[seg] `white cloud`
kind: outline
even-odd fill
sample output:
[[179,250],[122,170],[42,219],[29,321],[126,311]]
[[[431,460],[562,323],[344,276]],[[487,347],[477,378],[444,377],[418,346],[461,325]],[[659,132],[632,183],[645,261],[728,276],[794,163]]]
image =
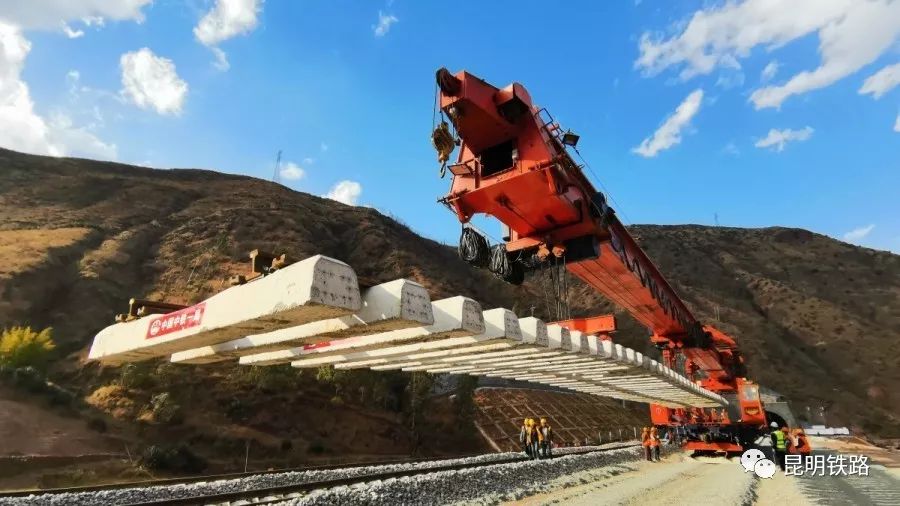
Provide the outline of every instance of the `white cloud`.
[[378,21],[377,25],[373,25],[373,30],[376,37],[381,37],[387,34],[393,24],[399,21],[396,17],[390,14],[385,14],[381,11],[379,11],[378,16]]
[[860,94],[871,94],[873,98],[878,99],[895,87],[900,83],[900,62],[895,64],[886,66],[866,79],[859,91]]
[[699,110],[704,94],[702,89],[697,89],[691,93],[663,123],[652,136],[644,139],[640,146],[632,149],[633,152],[644,157],[654,157],[657,153],[680,143],[682,130],[689,125],[691,120]]
[[[61,31],[70,37],[81,37],[84,31],[72,28],[69,23],[80,22],[87,26],[102,26],[105,19],[143,21],[142,9],[152,0],[118,0],[114,2],[103,0],[30,0],[28,1],[0,1],[0,146],[25,152],[55,156],[75,155],[116,158],[115,146],[100,140],[92,131],[92,127],[76,127],[68,116],[60,112],[53,115],[49,121],[37,113],[27,84],[21,79],[21,73],[32,44],[23,36],[22,30],[42,30]],[[75,84],[78,76],[69,74],[67,78],[71,86]]]
[[[0,146],[29,153],[54,156],[64,156],[72,154],[105,158],[116,158],[115,146],[103,142],[87,129],[73,126],[67,117],[60,115],[48,121],[34,111],[34,105],[27,84],[21,80],[21,72],[31,45],[16,26],[0,20]],[[70,81],[78,76],[69,71],[66,79]]]
[[212,65],[217,69],[224,72],[230,69],[230,64],[227,58],[227,55],[224,51],[217,47],[210,48],[213,53],[215,60]]
[[310,165],[314,164],[315,160],[313,158],[307,157],[303,159],[303,163],[306,165]]
[[708,74],[718,67],[740,68],[739,59],[747,57],[757,45],[773,50],[812,33],[818,34],[821,63],[817,69],[798,73],[782,85],[765,87],[757,90],[750,97],[756,108],[778,107],[789,97],[825,87],[853,73],[873,61],[890,47],[900,32],[900,1],[884,0],[793,0],[789,2],[766,0],[746,0],[739,2],[731,2],[697,11],[675,36],[667,38],[644,33],[639,42],[640,55],[634,65],[648,75],[654,75],[670,67],[681,67],[681,79],[688,79],[699,74]]
[[894,128],[893,128],[895,132],[900,132],[900,113],[898,113],[898,115],[895,121]]
[[64,24],[62,29],[64,33],[68,38],[73,39],[82,37],[84,34],[84,30],[78,30],[72,29],[68,24]]
[[296,164],[292,162],[286,162],[282,167],[279,172],[280,177],[286,180],[296,181],[302,179],[305,175],[305,170]]
[[761,74],[760,78],[761,82],[767,82],[774,78],[780,66],[777,60],[773,60],[765,66]]
[[356,205],[359,198],[362,192],[362,187],[360,183],[354,181],[344,180],[339,182],[330,190],[325,197],[349,205]]
[[805,141],[811,138],[814,129],[808,126],[800,130],[784,129],[782,130],[770,129],[766,137],[757,141],[754,145],[759,148],[765,148],[775,146],[774,151],[782,152],[788,142],[797,141]]
[[238,35],[246,34],[255,29],[258,23],[258,15],[261,9],[262,2],[258,0],[217,0],[215,5],[200,21],[194,29],[195,36],[203,45],[214,46],[223,41]]
[[123,94],[138,106],[144,109],[153,109],[160,114],[180,114],[188,91],[188,84],[177,75],[174,63],[169,59],[156,56],[150,49],[145,47],[137,51],[123,54],[120,59],[120,65],[122,73]]
[[321,142],[320,145],[320,149],[323,153],[324,152],[328,151],[329,147],[329,145],[324,142]]
[[198,23],[193,32],[199,42],[212,49],[216,59],[214,65],[217,68],[224,71],[230,67],[225,53],[217,46],[222,42],[236,36],[246,34],[254,30],[258,24],[258,16],[261,11],[263,0],[216,0],[216,4]]
[[741,86],[745,83],[745,76],[743,72],[737,71],[728,71],[720,74],[715,84],[715,85],[724,89],[728,89]]
[[732,141],[725,145],[722,149],[722,153],[733,156],[740,156],[740,150],[735,143]]
[[90,127],[76,127],[68,116],[62,113],[51,114],[49,125],[50,140],[63,148],[64,152],[68,154],[92,157],[109,160],[115,160],[118,156],[116,145],[103,142],[90,131]]
[[[91,27],[95,26],[99,28],[105,26],[105,19],[101,16],[85,16],[80,19],[86,26]],[[136,17],[135,20],[139,23],[143,22],[143,16],[138,12],[139,17]]]
[[875,228],[875,224],[870,224],[852,230],[844,234],[843,237],[844,241],[854,243],[859,241],[863,239],[869,235],[871,231]]
[[144,21],[142,9],[153,0],[26,0],[24,1],[0,1],[0,18],[23,29],[62,30],[69,38],[76,38],[85,35],[83,31],[73,29],[68,23],[72,21],[79,21],[86,26],[103,26],[104,19]]

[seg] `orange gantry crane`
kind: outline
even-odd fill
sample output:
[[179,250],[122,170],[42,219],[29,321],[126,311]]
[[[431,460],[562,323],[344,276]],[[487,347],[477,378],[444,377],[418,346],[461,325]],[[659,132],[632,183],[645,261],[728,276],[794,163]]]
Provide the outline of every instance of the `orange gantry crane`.
[[[695,451],[741,452],[765,429],[766,417],[757,385],[747,379],[742,353],[733,339],[714,327],[700,323],[625,228],[602,192],[596,190],[566,149],[577,145],[578,135],[561,129],[545,109],[535,106],[525,88],[516,82],[500,89],[465,71],[454,74],[442,67],[436,74],[441,122],[431,135],[443,169],[453,174],[450,192],[440,200],[456,214],[463,227],[459,254],[473,265],[487,268],[509,283],[520,284],[528,272],[560,265],[626,311],[649,330],[665,364],[729,400],[728,410],[719,411],[696,408],[673,409],[651,404],[651,420],[658,426],[679,427],[688,435],[684,448]],[[479,213],[499,219],[504,233],[501,244],[490,247],[487,239],[467,223]],[[559,323],[581,331],[610,330],[610,321],[604,317],[570,319]],[[458,151],[454,162],[449,161],[453,151]]]

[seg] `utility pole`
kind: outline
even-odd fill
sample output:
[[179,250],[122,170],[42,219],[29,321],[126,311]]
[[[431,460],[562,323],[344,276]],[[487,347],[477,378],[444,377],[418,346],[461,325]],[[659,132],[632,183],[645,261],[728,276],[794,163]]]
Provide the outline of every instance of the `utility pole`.
[[279,175],[280,163],[282,156],[282,150],[278,150],[273,172],[272,181],[279,184]]

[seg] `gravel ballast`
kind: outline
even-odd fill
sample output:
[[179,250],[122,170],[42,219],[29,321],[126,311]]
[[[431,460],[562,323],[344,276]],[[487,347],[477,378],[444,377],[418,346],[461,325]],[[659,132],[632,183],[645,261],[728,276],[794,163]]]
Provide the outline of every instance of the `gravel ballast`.
[[[136,503],[243,491],[270,487],[308,483],[314,481],[340,479],[396,471],[437,468],[454,464],[489,463],[520,456],[522,453],[495,453],[472,457],[405,464],[397,464],[351,467],[339,469],[302,471],[253,475],[247,477],[207,482],[196,482],[181,484],[105,490],[88,492],[32,495],[23,497],[7,498],[0,497],[0,506],[47,505],[65,505],[82,506]],[[601,447],[556,448],[557,455],[594,449],[601,449]],[[526,461],[525,464],[542,464],[553,465],[550,461]],[[388,484],[400,480],[387,480],[383,482],[371,482],[372,486]],[[353,487],[339,487],[333,490],[351,489]],[[421,480],[420,475],[407,480]],[[557,462],[565,459],[554,459],[552,462]]]
[[628,448],[580,455],[569,455],[551,460],[527,461],[451,471],[439,471],[429,474],[371,482],[317,491],[283,503],[297,506],[347,504],[387,505],[408,504],[435,504],[466,503],[493,504],[509,500],[516,500],[540,490],[543,485],[557,478],[589,469],[614,465],[642,458],[642,448]]

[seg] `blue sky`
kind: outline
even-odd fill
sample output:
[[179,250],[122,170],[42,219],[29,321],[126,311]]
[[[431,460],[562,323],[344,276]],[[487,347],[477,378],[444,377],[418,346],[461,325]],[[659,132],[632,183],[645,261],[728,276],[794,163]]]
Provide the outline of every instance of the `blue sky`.
[[582,135],[579,149],[594,170],[591,178],[611,192],[626,223],[698,223],[750,227],[777,225],[801,227],[874,248],[900,250],[900,0],[798,0],[773,10],[760,0],[736,2],[569,2],[552,7],[539,1],[455,2],[451,9],[440,3],[408,1],[242,0],[122,0],[113,6],[92,0],[38,0],[0,7],[0,146],[43,154],[84,156],[161,167],[201,167],[271,179],[276,151],[283,150],[283,183],[297,190],[371,206],[396,216],[426,236],[454,244],[459,224],[434,201],[446,191],[429,140],[436,68],[465,69],[499,86],[518,81],[564,125]]

